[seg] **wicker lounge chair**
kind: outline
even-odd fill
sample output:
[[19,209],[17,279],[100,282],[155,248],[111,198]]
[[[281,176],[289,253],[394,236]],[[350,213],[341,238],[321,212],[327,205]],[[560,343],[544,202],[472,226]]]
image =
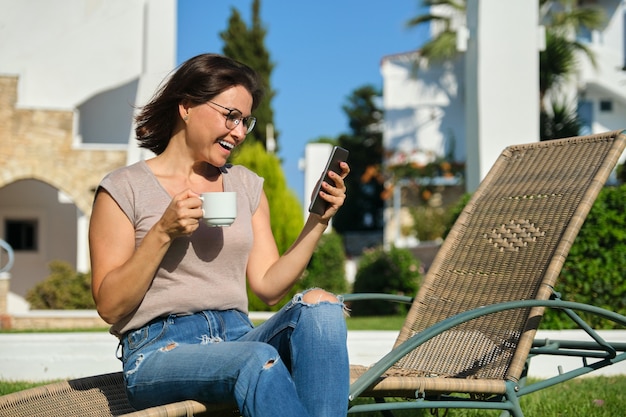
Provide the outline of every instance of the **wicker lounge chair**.
[[45,417],[49,416],[70,417],[108,417],[112,416],[145,417],[208,416],[239,416],[234,407],[229,405],[206,405],[190,400],[137,411],[130,404],[126,395],[121,372],[117,372],[50,384],[14,393],[0,397],[0,417]]
[[[517,417],[523,416],[518,399],[524,395],[626,359],[626,343],[608,343],[579,318],[578,312],[597,314],[626,327],[626,317],[592,306],[560,300],[554,288],[567,254],[599,191],[604,185],[625,147],[626,135],[621,130],[604,134],[513,146],[505,149],[472,197],[443,243],[415,298],[387,296],[389,300],[411,302],[411,308],[392,351],[371,367],[352,366],[351,400],[358,397],[374,397],[378,403],[353,405],[350,412],[415,408],[476,408],[505,410]],[[590,335],[589,342],[533,340],[545,307],[560,309]],[[538,354],[563,354],[582,357],[580,368],[531,385],[524,386],[529,357]],[[377,295],[347,295],[346,300],[373,299]],[[385,397],[403,397],[405,402],[384,402]]]
[[[415,298],[387,295],[346,295],[347,302],[378,297],[413,304],[392,351],[371,367],[353,366],[350,400],[360,397],[373,397],[378,403],[352,405],[348,413],[378,411],[391,416],[391,410],[405,408],[477,408],[505,410],[517,417],[523,416],[518,399],[524,395],[626,359],[626,343],[607,343],[575,313],[581,311],[597,314],[626,326],[626,317],[591,306],[559,300],[553,289],[567,254],[588,212],[626,145],[626,134],[618,131],[605,134],[514,146],[505,149],[462,213],[440,249]],[[55,384],[0,397],[0,416],[109,416],[114,415],[155,416],[219,415],[196,401],[187,401],[133,413],[124,393],[121,372]],[[590,335],[590,342],[533,340],[545,307],[560,309]],[[582,357],[580,368],[531,385],[524,385],[530,356],[561,353]],[[386,397],[403,397],[405,401],[384,402]],[[232,406],[225,409],[232,415]]]

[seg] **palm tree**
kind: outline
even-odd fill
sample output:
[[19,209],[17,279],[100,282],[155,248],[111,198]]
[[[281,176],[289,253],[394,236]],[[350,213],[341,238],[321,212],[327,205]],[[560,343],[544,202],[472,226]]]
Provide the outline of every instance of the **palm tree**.
[[[598,29],[604,24],[605,16],[602,9],[590,7],[578,7],[576,0],[565,0],[557,1],[540,0],[540,16],[546,28],[546,47],[540,54],[539,92],[540,106],[540,140],[547,140],[577,135],[582,124],[577,114],[575,106],[566,105],[565,99],[558,100],[559,90],[577,72],[579,64],[579,56],[585,56],[595,68],[596,62],[594,54],[587,46],[576,39],[576,34],[582,29],[590,30]],[[550,108],[546,108],[546,97],[549,93],[552,97]]]
[[[466,14],[466,5],[465,0],[423,0],[422,5],[428,8],[428,14],[418,16],[410,20],[405,24],[409,27],[415,27],[427,23],[431,23],[439,27],[438,33],[420,47],[420,56],[431,61],[439,62],[453,59],[458,54],[456,46],[457,27],[454,26],[455,19]],[[435,7],[436,13],[432,8]]]
[[540,17],[546,28],[546,48],[540,52],[540,108],[545,112],[544,99],[549,91],[556,93],[557,89],[573,75],[575,74],[578,68],[578,58],[582,53],[591,63],[595,67],[596,63],[594,54],[587,46],[576,39],[576,33],[583,29],[591,30],[598,29],[604,24],[605,16],[602,9],[591,7],[577,7],[577,0],[562,0],[558,1],[540,0]]
[[564,100],[552,99],[550,112],[545,111],[541,111],[540,116],[540,141],[569,137],[578,135],[582,124],[574,106],[570,105]]

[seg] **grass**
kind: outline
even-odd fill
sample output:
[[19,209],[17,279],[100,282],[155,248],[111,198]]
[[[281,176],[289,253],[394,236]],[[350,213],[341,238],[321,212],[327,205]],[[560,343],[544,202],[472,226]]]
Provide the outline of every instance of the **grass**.
[[399,331],[401,328],[405,319],[405,316],[368,316],[366,317],[348,317],[346,320],[348,330],[352,331],[365,330],[381,330],[379,331],[390,330]]
[[108,332],[110,328],[106,327],[92,327],[88,328],[73,328],[69,329],[59,328],[52,329],[48,328],[44,329],[0,329],[0,334],[17,334],[40,333],[65,333],[94,332]]
[[[365,317],[349,317],[346,319],[348,330],[392,330],[399,331],[404,321],[405,316],[369,316]],[[107,332],[109,328],[99,327],[97,328],[58,329],[34,329],[20,330],[0,329],[0,334],[5,333],[59,333],[82,332]],[[257,326],[263,322],[263,320],[253,320],[254,325]]]
[[[575,379],[541,391],[526,396],[521,399],[521,405],[526,417],[572,417],[576,416],[595,417],[610,417],[623,415],[626,408],[626,398],[623,394],[626,383],[626,375],[606,377],[587,377]],[[391,330],[396,331],[402,327],[404,316],[382,317],[347,317],[348,330]],[[448,411],[447,417],[496,417],[500,415],[500,411],[485,410],[458,410],[454,409]],[[23,381],[0,381],[0,396],[13,392],[37,386],[43,384]],[[430,410],[401,410],[394,413],[396,417],[424,417],[431,416]],[[356,417],[362,416],[379,417],[376,413],[359,413],[349,415]],[[89,329],[95,331],[106,331],[106,329]],[[359,398],[358,402],[367,401]],[[444,416],[443,410],[438,414]]]
[[46,384],[51,382],[43,382],[35,383],[37,382],[15,381],[6,381],[0,380],[0,396],[19,391],[35,387],[41,385]]
[[[526,396],[521,399],[521,405],[526,417],[572,417],[576,416],[595,417],[611,417],[623,415],[626,408],[626,399],[623,395],[624,387],[626,387],[626,376],[601,377],[588,377],[575,379],[541,391]],[[488,410],[466,410],[454,409],[448,411],[447,417],[496,417],[500,415],[500,411]],[[0,381],[0,396],[13,392],[37,386],[42,384],[23,382]],[[401,410],[393,413],[397,417],[427,417],[432,415],[430,410]],[[374,413],[358,413],[349,415],[355,417],[380,417]],[[444,416],[443,409],[438,415]]]
[[[626,407],[626,399],[623,393],[626,382],[626,376],[607,376],[578,378],[534,393],[521,398],[521,407],[526,417],[609,417],[622,416]],[[499,417],[501,412],[497,410],[476,410],[450,409],[446,415],[444,409],[433,415],[452,417]],[[395,417],[431,417],[431,410],[402,410],[393,412]],[[348,415],[352,417],[380,417],[375,413],[357,413]]]

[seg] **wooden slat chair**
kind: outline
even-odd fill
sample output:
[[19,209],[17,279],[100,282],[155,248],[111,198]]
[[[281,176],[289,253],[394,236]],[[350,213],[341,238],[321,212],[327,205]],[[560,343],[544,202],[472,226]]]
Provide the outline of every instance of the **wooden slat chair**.
[[[473,195],[443,243],[414,298],[391,296],[386,299],[412,302],[411,307],[392,351],[371,367],[353,366],[350,398],[373,397],[378,403],[352,405],[349,413],[407,408],[470,408],[499,409],[518,417],[523,416],[518,400],[521,396],[625,359],[626,343],[608,343],[582,321],[576,312],[595,313],[626,327],[626,317],[592,306],[558,300],[554,288],[567,254],[599,191],[605,184],[625,147],[626,135],[621,130],[604,134],[512,146],[505,149]],[[590,342],[554,341],[533,341],[545,307],[561,309],[590,335]],[[535,384],[524,386],[528,357],[539,353],[558,354],[565,352],[582,357],[581,368]],[[373,299],[378,295],[346,295],[346,301]],[[386,397],[403,397],[403,401],[385,402]],[[590,358],[597,358],[592,365],[587,362]]]

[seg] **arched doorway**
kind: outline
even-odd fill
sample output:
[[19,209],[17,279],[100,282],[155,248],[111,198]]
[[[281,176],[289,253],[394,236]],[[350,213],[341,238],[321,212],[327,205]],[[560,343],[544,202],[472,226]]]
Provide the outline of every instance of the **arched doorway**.
[[15,258],[11,271],[10,292],[24,298],[28,291],[36,284],[44,280],[49,274],[48,264],[54,260],[64,261],[78,269],[85,269],[86,239],[86,221],[83,214],[71,200],[56,188],[39,180],[22,179],[0,188],[0,237],[13,247]]

